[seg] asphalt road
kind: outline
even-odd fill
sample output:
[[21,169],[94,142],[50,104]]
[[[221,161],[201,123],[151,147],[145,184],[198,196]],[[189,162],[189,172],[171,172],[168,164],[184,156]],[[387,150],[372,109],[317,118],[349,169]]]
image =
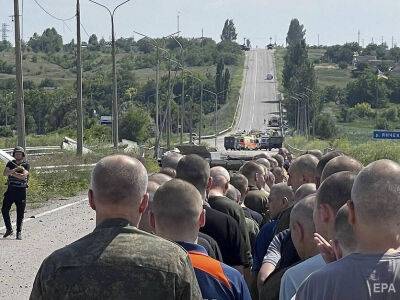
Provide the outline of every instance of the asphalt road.
[[[232,132],[242,131],[259,130],[264,131],[270,115],[279,113],[279,105],[277,102],[277,88],[275,76],[275,71],[274,50],[254,49],[246,52],[245,69],[245,76],[244,85],[242,88],[239,109],[235,126]],[[225,152],[230,155],[253,155],[262,151],[225,151],[224,146],[224,136],[217,137],[217,146],[219,150]],[[269,72],[274,76],[274,80],[266,80],[266,76]]]

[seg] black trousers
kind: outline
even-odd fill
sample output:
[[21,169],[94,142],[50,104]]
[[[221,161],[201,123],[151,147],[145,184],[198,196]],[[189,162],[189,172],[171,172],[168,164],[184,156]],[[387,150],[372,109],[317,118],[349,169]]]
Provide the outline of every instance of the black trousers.
[[22,228],[22,221],[23,221],[26,204],[26,188],[15,188],[9,187],[5,193],[3,202],[2,207],[2,214],[4,221],[7,230],[12,230],[12,227],[10,217],[10,212],[13,202],[16,206],[17,218],[17,232],[20,232]]

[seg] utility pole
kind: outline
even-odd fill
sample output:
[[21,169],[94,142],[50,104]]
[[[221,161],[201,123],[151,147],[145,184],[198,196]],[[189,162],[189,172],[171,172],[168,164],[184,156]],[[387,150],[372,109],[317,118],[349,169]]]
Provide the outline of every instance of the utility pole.
[[190,136],[189,139],[191,145],[193,142],[193,104],[194,92],[195,88],[193,83],[192,89],[192,93],[190,103],[190,107],[189,124],[189,132]]
[[358,44],[360,47],[360,30],[358,30]]
[[118,115],[119,111],[118,110],[118,105],[117,82],[116,59],[115,40],[114,19],[114,15],[117,9],[123,5],[129,2],[131,0],[127,0],[116,6],[112,12],[108,7],[93,0],[89,0],[89,1],[102,7],[106,9],[109,13],[111,18],[112,32],[112,66],[113,82],[112,117],[112,130],[113,144],[115,149],[117,149],[119,140],[118,129],[119,118]]
[[6,23],[2,23],[2,41],[4,42],[8,40],[8,36],[7,32],[9,32],[9,28],[8,30],[9,25]]
[[76,8],[77,30],[77,155],[82,157],[83,151],[83,120],[82,87],[82,73],[81,58],[82,60],[81,53],[81,37],[80,14],[80,0],[77,0]]
[[25,119],[24,104],[23,82],[22,59],[21,43],[20,26],[19,1],[20,0],[14,0],[14,13],[15,35],[15,43],[16,81],[16,91],[17,113],[17,125],[18,145],[25,149],[26,147]]
[[157,54],[157,58],[156,77],[156,134],[155,141],[156,139],[155,151],[156,153],[155,152],[156,157],[158,157],[159,143],[160,128],[159,125],[159,90],[160,70],[160,56],[159,47],[156,47]]
[[180,11],[178,11],[177,18],[177,28],[178,36],[179,38],[180,28]]
[[317,38],[318,38],[317,46],[319,47],[320,43],[320,36],[319,33]]
[[393,50],[394,46],[394,38],[392,35],[391,43],[391,47]]
[[202,132],[203,126],[203,91],[204,87],[203,82],[201,82],[201,86],[200,103],[200,117],[199,134],[199,146],[201,143]]

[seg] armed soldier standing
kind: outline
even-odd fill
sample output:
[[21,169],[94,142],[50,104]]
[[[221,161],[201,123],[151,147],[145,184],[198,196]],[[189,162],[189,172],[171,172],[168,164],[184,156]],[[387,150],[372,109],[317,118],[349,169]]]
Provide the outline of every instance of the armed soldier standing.
[[29,171],[30,167],[29,163],[25,159],[25,150],[21,147],[16,147],[13,152],[14,160],[8,162],[3,173],[8,178],[7,185],[8,185],[7,190],[4,195],[4,198],[2,206],[2,214],[6,227],[6,231],[3,237],[5,238],[13,234],[13,231],[10,218],[10,212],[12,204],[15,203],[17,215],[17,234],[16,238],[21,241],[22,237],[21,233],[22,227],[22,222],[24,217],[24,213],[26,205],[26,195]]

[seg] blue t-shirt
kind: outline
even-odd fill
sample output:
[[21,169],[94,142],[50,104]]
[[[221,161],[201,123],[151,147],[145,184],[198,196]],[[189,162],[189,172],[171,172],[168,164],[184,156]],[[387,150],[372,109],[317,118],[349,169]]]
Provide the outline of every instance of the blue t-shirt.
[[180,245],[188,252],[196,275],[196,277],[204,299],[215,299],[222,300],[226,299],[239,300],[252,300],[247,286],[242,275],[235,269],[208,256],[206,250],[200,245],[183,242],[176,242]]
[[253,263],[252,270],[255,275],[257,275],[262,265],[263,260],[265,255],[267,252],[269,245],[274,237],[274,233],[277,222],[277,220],[272,220],[261,228],[259,233],[256,239],[254,248],[253,253]]

